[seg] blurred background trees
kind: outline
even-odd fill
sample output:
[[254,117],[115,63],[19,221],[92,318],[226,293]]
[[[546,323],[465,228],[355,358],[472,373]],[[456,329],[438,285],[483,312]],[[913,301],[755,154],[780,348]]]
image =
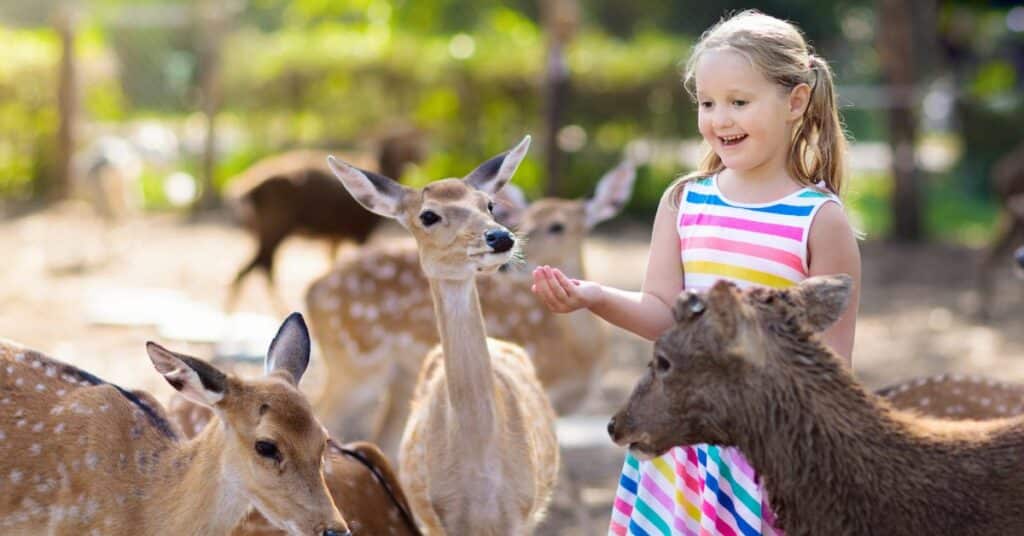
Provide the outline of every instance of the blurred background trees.
[[[868,236],[982,242],[991,230],[996,212],[988,185],[991,164],[1024,138],[1024,9],[1012,2],[848,0],[833,2],[798,0],[695,2],[593,0],[576,2],[571,29],[551,22],[552,3],[535,0],[294,0],[148,0],[34,1],[0,0],[0,31],[4,60],[0,65],[0,197],[8,207],[32,204],[62,190],[64,159],[72,157],[60,145],[61,134],[77,152],[102,135],[141,136],[156,145],[161,130],[173,134],[172,161],[143,167],[146,206],[165,209],[176,196],[166,177],[194,176],[200,191],[213,194],[250,163],[267,154],[302,146],[356,151],[394,126],[413,124],[428,134],[429,158],[405,177],[411,182],[459,174],[529,131],[550,144],[537,144],[516,179],[532,197],[548,192],[579,196],[626,152],[645,163],[629,210],[636,218],[648,221],[664,184],[694,166],[698,149],[694,107],[680,85],[681,63],[700,33],[727,12],[751,7],[798,22],[816,48],[836,69],[844,117],[854,142],[849,202]],[[62,130],[60,99],[62,42],[58,24],[69,9],[73,16],[76,130]],[[553,42],[568,76],[561,85],[552,85],[550,70]]]

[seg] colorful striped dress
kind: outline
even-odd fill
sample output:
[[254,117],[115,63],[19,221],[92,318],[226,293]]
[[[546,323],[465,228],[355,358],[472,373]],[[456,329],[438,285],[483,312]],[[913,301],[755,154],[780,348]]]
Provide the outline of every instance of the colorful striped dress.
[[[627,453],[613,507],[609,535],[737,535],[748,536],[780,534],[753,469],[736,448],[702,444],[676,447],[661,457],[642,463]],[[790,286],[808,277],[807,243],[810,226],[818,210],[827,202],[839,202],[837,197],[814,188],[803,188],[774,202],[758,204],[738,203],[726,199],[717,187],[716,176],[688,182],[681,193],[678,224],[685,288],[707,288],[719,279],[729,279],[742,287],[757,285],[779,288]]]

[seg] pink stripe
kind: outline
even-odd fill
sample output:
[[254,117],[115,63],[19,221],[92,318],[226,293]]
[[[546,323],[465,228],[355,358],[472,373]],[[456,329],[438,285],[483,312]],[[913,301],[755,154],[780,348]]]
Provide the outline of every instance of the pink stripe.
[[622,536],[626,534],[627,528],[623,525],[612,521],[610,527],[610,531],[618,536]]
[[681,517],[675,516],[673,521],[674,533],[681,534],[685,536],[695,535],[698,534],[689,529],[686,525],[686,521]]
[[[701,488],[697,478],[693,476],[697,468],[697,458],[692,447],[684,447],[687,452],[687,460],[691,463],[688,465],[684,465],[681,460],[674,464],[676,468],[677,475],[681,477],[686,487],[698,496],[701,494]],[[694,471],[689,471],[690,467],[693,467]]]
[[745,219],[711,215],[704,213],[694,214],[688,213],[683,215],[680,222],[681,226],[699,225],[710,226],[717,226],[773,235],[798,241],[802,241],[803,229],[798,227],[760,222]]
[[657,485],[654,481],[654,478],[644,478],[642,481],[643,486],[662,506],[664,508],[670,511],[673,509],[673,500],[661,489]]
[[729,448],[727,449],[734,468],[738,468],[751,482],[756,482],[756,476],[754,468],[749,463],[739,450],[734,448]]
[[735,530],[731,527],[722,519],[718,518],[715,523],[716,529],[719,535],[724,536],[736,536]]
[[628,518],[632,513],[633,509],[632,505],[620,498],[616,497],[614,504],[615,509],[619,510],[622,513]]
[[786,251],[771,247],[744,242],[712,237],[691,237],[681,239],[681,249],[700,248],[731,252],[766,259],[789,267],[800,273],[804,273],[803,262],[798,256]]
[[[704,500],[701,505],[701,509],[703,514],[703,518],[710,521],[717,527],[719,523],[718,515],[713,504],[710,501]],[[702,521],[702,527],[704,524]]]

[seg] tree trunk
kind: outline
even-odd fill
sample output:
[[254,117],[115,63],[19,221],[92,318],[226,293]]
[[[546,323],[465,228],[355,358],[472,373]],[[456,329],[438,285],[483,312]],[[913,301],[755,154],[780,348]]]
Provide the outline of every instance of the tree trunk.
[[915,89],[914,34],[911,23],[912,4],[899,0],[877,0],[876,6],[879,25],[878,52],[889,95],[888,122],[894,184],[891,206],[891,222],[890,239],[902,242],[919,242],[923,239],[922,192],[921,176],[915,161],[915,147],[917,126],[914,107],[916,103]]
[[557,137],[563,121],[563,113],[569,96],[570,82],[569,71],[565,51],[575,31],[579,18],[579,11],[577,0],[543,0],[541,6],[544,17],[548,43],[543,96],[544,118],[544,143],[546,195],[554,197],[566,195],[562,182],[562,167],[564,156],[560,150]]
[[215,170],[217,151],[216,117],[221,103],[221,63],[223,36],[227,28],[226,19],[227,13],[212,2],[207,2],[199,7],[201,39],[200,64],[200,100],[206,126],[202,164],[202,192],[193,209],[194,213],[213,209],[220,205],[220,201],[215,182]]
[[77,21],[76,13],[70,6],[63,6],[57,13],[55,19],[56,29],[60,36],[62,48],[59,68],[58,87],[58,105],[59,121],[56,146],[56,161],[53,180],[49,193],[51,198],[60,199],[65,197],[70,193],[73,176],[72,164],[75,147],[78,119],[77,76],[74,50]]

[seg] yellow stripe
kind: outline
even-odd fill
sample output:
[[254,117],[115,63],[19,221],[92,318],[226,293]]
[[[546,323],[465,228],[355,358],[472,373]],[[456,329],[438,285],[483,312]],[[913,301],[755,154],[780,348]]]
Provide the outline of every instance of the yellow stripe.
[[694,520],[700,521],[702,515],[696,505],[686,499],[682,491],[677,489],[675,499],[676,503],[682,505],[687,515]]
[[772,288],[786,288],[792,286],[797,282],[765,272],[728,264],[708,261],[691,261],[684,263],[684,272],[689,273],[701,273],[732,278],[741,279]]
[[667,456],[663,456],[654,459],[652,463],[658,471],[672,487],[675,492],[675,500],[676,504],[682,505],[688,516],[695,520],[701,520],[701,515],[699,510],[693,503],[686,499],[682,492],[677,485],[677,480],[678,476],[666,460]]
[[674,486],[676,477],[675,473],[666,461],[664,456],[653,459],[653,464],[663,476],[667,482]]

